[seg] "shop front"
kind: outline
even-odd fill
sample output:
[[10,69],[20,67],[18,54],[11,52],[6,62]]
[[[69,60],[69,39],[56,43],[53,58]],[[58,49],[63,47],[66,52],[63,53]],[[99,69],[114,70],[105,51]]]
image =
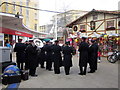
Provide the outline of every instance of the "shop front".
[[[3,36],[3,42],[1,42],[0,46],[1,45],[4,46],[7,44],[5,43],[9,41],[11,44],[12,46],[16,41],[17,43],[19,39],[22,39],[23,41],[24,42],[30,38],[34,37],[32,36],[34,35],[23,32],[18,31],[6,28],[1,27],[0,29],[3,31],[0,32]],[[3,43],[4,41],[4,44],[1,44]]]

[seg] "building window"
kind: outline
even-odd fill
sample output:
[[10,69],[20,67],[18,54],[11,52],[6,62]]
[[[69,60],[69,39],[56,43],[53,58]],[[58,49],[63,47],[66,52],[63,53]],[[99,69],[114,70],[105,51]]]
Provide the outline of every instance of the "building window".
[[106,30],[115,30],[114,24],[114,20],[110,20],[112,21],[107,21],[107,25]]
[[35,4],[35,8],[39,7],[37,6],[39,5]]
[[97,20],[98,19],[98,15],[96,14],[94,15],[93,16],[93,20]]
[[35,14],[35,20],[39,19],[38,18],[38,16],[36,12]]
[[29,28],[29,19],[30,18],[26,17],[26,24]]
[[26,2],[26,6],[29,6],[29,2],[31,1],[27,0]]
[[29,17],[29,10],[26,10],[26,16]]
[[6,2],[6,12],[8,12],[8,4]]
[[[13,6],[13,11],[14,15],[16,11],[16,8],[14,4]],[[12,3],[15,4],[15,2]]]
[[35,31],[37,31],[37,24],[35,24],[34,27]]
[[80,25],[80,32],[86,32],[86,30],[85,25]]
[[21,4],[20,9],[20,15],[22,15],[22,9],[21,5],[22,7],[22,2],[20,2],[20,6]]

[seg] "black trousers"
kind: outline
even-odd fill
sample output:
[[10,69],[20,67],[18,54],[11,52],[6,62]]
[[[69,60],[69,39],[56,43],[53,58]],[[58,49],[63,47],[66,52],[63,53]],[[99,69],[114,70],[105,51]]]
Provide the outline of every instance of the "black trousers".
[[86,75],[86,72],[87,66],[82,67],[84,66],[80,66],[80,73],[84,75]]
[[95,70],[97,70],[97,59],[96,57],[95,64]]
[[36,67],[34,68],[30,68],[29,73],[29,75],[35,75],[36,71]]
[[41,67],[44,67],[44,61],[43,59],[40,63]]
[[46,70],[51,70],[52,66],[52,61],[51,60],[47,60],[46,63]]
[[65,67],[67,66],[64,67],[65,73],[67,75],[69,75],[70,67]]
[[55,74],[59,74],[60,72],[60,68],[58,67],[54,67],[54,72]]

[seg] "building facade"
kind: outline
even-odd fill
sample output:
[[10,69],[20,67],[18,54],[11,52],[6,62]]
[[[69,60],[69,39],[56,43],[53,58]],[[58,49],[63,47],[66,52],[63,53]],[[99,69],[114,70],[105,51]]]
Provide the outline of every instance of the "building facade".
[[[113,11],[97,10],[93,9],[93,10],[82,16],[77,19],[66,26],[73,29],[74,33],[71,34],[73,35],[77,38],[84,37],[82,36],[87,36],[89,38],[95,39],[99,40],[100,45],[101,43],[102,49],[104,52],[108,51],[110,51],[116,48],[117,49],[120,44],[120,28],[119,30],[120,26],[120,12],[118,11]],[[106,53],[102,53],[104,54]]]
[[8,41],[12,42],[10,43],[17,42],[18,42],[19,39],[22,39],[23,41],[23,42],[30,39],[31,38],[38,38],[42,35],[45,35],[45,33],[43,33],[39,32],[39,24],[38,26],[39,22],[39,10],[36,9],[39,8],[39,0],[0,0],[0,30],[1,28],[0,33],[0,37],[4,38],[2,39],[0,39],[0,46],[5,46],[5,43]]
[[[51,22],[52,20],[52,26],[50,25],[51,26],[48,25],[46,25],[46,29],[48,33],[49,30],[50,34],[47,36],[52,37],[55,39],[56,39],[56,34],[55,36],[56,33],[56,29],[57,31],[57,38],[62,38],[65,36],[63,34],[65,33],[63,33],[66,28],[65,26],[67,26],[65,25],[73,21],[78,18],[78,17],[83,15],[87,13],[87,11],[77,10],[70,10],[63,13],[60,13],[53,16]],[[47,26],[48,26],[50,27],[47,28]]]
[[[2,5],[3,2],[7,2],[9,3],[5,3],[0,7],[0,9],[1,7],[0,12],[12,14],[15,14],[20,13],[18,14],[23,16],[23,24],[29,28],[29,29],[33,30],[38,31],[39,27],[38,23],[39,25],[39,11],[34,9],[26,8],[27,7],[38,8],[39,8],[39,0],[2,0],[1,3]],[[21,6],[16,6],[19,5]],[[21,7],[24,6],[25,6],[25,7]]]

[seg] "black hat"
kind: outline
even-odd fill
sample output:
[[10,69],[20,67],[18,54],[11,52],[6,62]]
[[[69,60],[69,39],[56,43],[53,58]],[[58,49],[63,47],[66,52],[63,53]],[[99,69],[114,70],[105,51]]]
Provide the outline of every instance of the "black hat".
[[91,40],[92,43],[96,42],[94,41],[96,40]]
[[82,39],[87,39],[87,37],[82,37]]
[[49,40],[47,41],[45,42],[48,43],[51,41]]
[[68,41],[64,43],[67,45],[70,45],[70,41]]
[[57,43],[60,41],[56,40],[54,41]]

